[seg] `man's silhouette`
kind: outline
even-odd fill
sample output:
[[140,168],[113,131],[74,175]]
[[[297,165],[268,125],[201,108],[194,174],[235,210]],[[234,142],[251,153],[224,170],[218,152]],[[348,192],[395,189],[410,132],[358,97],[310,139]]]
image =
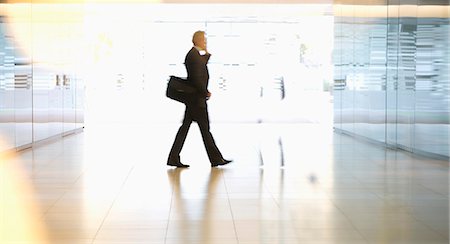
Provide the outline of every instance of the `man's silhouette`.
[[207,50],[206,40],[204,31],[198,31],[194,33],[192,40],[194,46],[190,50],[187,54],[185,60],[185,65],[187,70],[188,80],[195,87],[196,91],[185,104],[186,106],[184,118],[182,124],[179,129],[168,157],[167,165],[179,167],[189,167],[189,165],[181,163],[180,158],[180,154],[192,121],[196,121],[199,127],[206,150],[212,167],[228,164],[232,161],[223,158],[221,153],[217,147],[210,131],[209,116],[208,117],[207,101],[211,95],[207,88],[208,87],[209,75],[207,65],[210,55]]

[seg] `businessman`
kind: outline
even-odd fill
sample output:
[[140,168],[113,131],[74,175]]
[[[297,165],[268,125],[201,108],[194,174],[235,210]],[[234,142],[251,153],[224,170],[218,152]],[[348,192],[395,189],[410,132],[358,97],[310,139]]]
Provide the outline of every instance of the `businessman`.
[[186,164],[183,164],[180,160],[180,153],[184,144],[185,140],[191,124],[194,120],[198,124],[207,154],[212,167],[228,164],[231,160],[224,159],[214,140],[210,130],[209,118],[207,106],[207,100],[210,98],[211,94],[208,90],[209,75],[207,65],[210,55],[207,50],[207,43],[204,31],[198,31],[194,33],[192,40],[194,46],[190,50],[187,54],[185,60],[185,64],[187,71],[188,81],[192,83],[196,90],[196,91],[189,100],[185,103],[186,107],[183,121],[177,133],[168,158],[167,165],[178,167],[190,167]]

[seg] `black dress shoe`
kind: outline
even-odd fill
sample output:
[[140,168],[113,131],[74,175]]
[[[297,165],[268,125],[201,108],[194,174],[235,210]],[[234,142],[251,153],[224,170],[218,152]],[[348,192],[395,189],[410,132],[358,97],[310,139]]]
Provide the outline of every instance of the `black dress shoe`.
[[211,167],[215,167],[228,164],[233,161],[231,160],[221,159],[223,160],[221,160],[217,162],[211,162]]
[[168,167],[169,166],[173,166],[177,167],[184,168],[190,167],[190,165],[184,164],[180,162],[167,162]]

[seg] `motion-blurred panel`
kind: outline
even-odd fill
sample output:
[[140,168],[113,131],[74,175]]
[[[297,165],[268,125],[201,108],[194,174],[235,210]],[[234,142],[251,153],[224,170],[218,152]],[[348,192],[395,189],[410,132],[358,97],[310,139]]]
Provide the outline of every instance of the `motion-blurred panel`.
[[60,135],[63,131],[63,99],[62,88],[63,84],[62,75],[62,69],[63,63],[61,50],[63,45],[61,35],[61,19],[64,14],[56,3],[51,5],[33,5],[33,23],[33,69],[34,107],[39,110],[34,112],[35,116],[35,128],[40,131],[35,131],[35,140],[42,140],[56,135]]
[[341,62],[342,74],[345,78],[345,89],[341,93],[341,117],[342,120],[341,129],[354,134],[354,115],[355,111],[354,102],[354,95],[355,83],[357,82],[357,78],[355,74],[356,64],[354,57],[354,52],[355,34],[357,30],[354,25],[354,6],[346,6],[346,11],[352,15],[350,16],[342,16],[342,60]]
[[[13,39],[11,33],[7,31],[7,26],[6,19],[0,15],[0,152],[15,148],[15,135],[14,102],[15,102],[14,95],[14,56]],[[0,13],[2,13],[3,6],[0,5]]]
[[63,133],[63,102],[64,104],[63,97],[63,91],[64,87],[63,82],[63,74],[55,72],[48,70],[44,72],[46,78],[45,80],[48,84],[49,89],[47,94],[49,95],[48,100],[49,130],[49,137],[59,135]]
[[50,136],[49,127],[49,88],[48,75],[45,71],[45,67],[43,67],[38,63],[34,63],[33,66],[33,141],[39,141],[47,138]]
[[342,51],[343,38],[342,27],[342,5],[334,5],[334,12],[335,15],[334,20],[334,39],[333,62],[334,71],[333,74],[334,75],[333,82],[333,107],[334,114],[333,123],[333,127],[340,130],[342,122],[341,114],[342,98],[342,91],[346,85],[346,81],[342,71]]
[[32,86],[31,63],[26,57],[22,57],[23,64],[17,64],[15,71],[15,110],[16,142],[16,147],[20,147],[26,145],[32,144],[32,118],[33,114],[32,109]]
[[368,10],[371,6],[356,5],[354,11],[354,18],[353,27],[354,35],[353,50],[354,54],[353,77],[353,90],[354,124],[354,129],[353,133],[366,137],[370,137],[369,114],[370,113],[369,100],[370,88],[368,82],[369,77],[370,45],[370,33],[372,28],[373,28],[368,17]]
[[387,26],[387,54],[386,87],[386,142],[388,145],[395,146],[397,145],[397,97],[398,75],[398,71],[397,67],[398,63],[399,37],[399,0],[389,0]]
[[68,76],[70,75],[64,74],[62,80],[63,78],[63,109],[64,133],[66,133],[74,130],[75,128],[76,116],[75,105],[75,97],[76,85],[74,81],[73,76]]
[[82,78],[74,77],[75,79],[75,111],[76,109],[75,116],[75,125],[76,129],[79,129],[84,127],[84,123],[85,103],[85,88],[84,81]]
[[[342,121],[342,130],[396,147],[402,148],[412,152],[438,154],[444,156],[449,156],[449,99],[449,14],[448,1],[388,0],[390,1],[366,1],[362,3],[350,1],[343,5],[345,10],[339,15],[352,20],[345,28],[345,21],[335,22],[335,38],[341,38],[338,42],[339,55],[335,59],[335,67],[339,64],[339,69],[335,69],[335,76],[345,77],[345,88],[342,93],[341,104],[335,104],[335,113],[343,115],[335,118]],[[350,36],[348,32],[353,34],[346,41],[345,36]],[[346,71],[346,63],[350,63],[349,67]],[[335,102],[339,95],[335,93]],[[354,126],[350,126],[353,118]],[[340,78],[335,78],[337,84]],[[362,6],[354,4],[367,4]]]
[[[58,52],[61,56],[62,70],[63,106],[63,133],[69,133],[74,131],[76,127],[76,97],[77,85],[76,72],[79,72],[81,64],[76,62],[88,58],[81,56],[88,52],[79,52],[82,47],[83,37],[82,25],[78,18],[67,18],[61,23],[59,28],[60,38],[59,42],[61,43],[60,48]],[[75,15],[79,14],[79,10],[75,8],[76,9],[63,9]]]
[[415,97],[416,75],[416,41],[417,19],[417,5],[408,5],[410,4],[417,4],[410,1],[403,1],[400,3],[406,3],[407,5],[399,5],[399,21],[400,27],[399,31],[398,76],[397,107],[397,142],[399,146],[411,151],[413,147],[414,123]]
[[417,33],[416,42],[417,47],[416,66],[416,90],[415,99],[416,103],[415,110],[415,120],[414,141],[415,150],[424,151],[449,156],[449,88],[450,84],[449,75],[449,16],[443,16],[436,11],[432,12],[435,16],[430,16],[430,10],[438,10],[436,6],[429,6],[434,2],[432,1],[418,7]]
[[[387,6],[385,1],[381,6],[375,6],[378,12],[385,14],[383,15],[374,17],[370,16],[367,22],[370,26],[369,37],[369,58],[368,63],[369,69],[365,81],[368,88],[368,107],[369,115],[368,122],[369,126],[368,137],[378,142],[385,143],[386,127],[385,121],[386,117],[386,73],[387,31]],[[370,7],[369,9],[368,14],[370,14]]]
[[18,148],[25,146],[31,145],[33,139],[32,136],[32,119],[33,114],[32,107],[32,59],[30,51],[32,49],[31,16],[31,4],[15,5],[16,10],[21,12],[21,14],[12,20],[15,22],[10,24],[10,28],[13,28],[16,34],[15,38],[21,39],[27,41],[21,41],[17,40],[14,42],[15,58],[14,81],[15,103],[15,107],[14,111],[15,117],[15,129],[16,142],[15,146]]
[[45,7],[38,5],[33,5],[32,13],[33,19],[32,23],[33,57],[33,141],[35,142],[43,140],[48,138],[52,135],[50,131],[50,124],[52,117],[51,108],[52,100],[50,91],[55,85],[55,76],[48,71],[52,68],[52,60],[55,56],[53,49],[54,43],[51,42],[54,31],[50,27],[53,25],[48,24],[45,19],[38,18],[42,15],[38,13]]

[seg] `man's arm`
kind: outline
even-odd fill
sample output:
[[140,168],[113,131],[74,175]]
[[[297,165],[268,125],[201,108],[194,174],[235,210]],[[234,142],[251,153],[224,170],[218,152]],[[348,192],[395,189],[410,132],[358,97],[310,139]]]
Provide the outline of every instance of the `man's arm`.
[[[206,82],[207,77],[205,77],[206,74],[205,69],[203,61],[204,62],[206,63],[210,56],[209,53],[207,57],[202,56],[194,57],[192,57],[187,60],[187,64],[188,68],[190,71],[190,78],[193,84],[199,93],[206,97],[210,95],[209,91],[207,89],[207,80]],[[200,60],[204,58],[207,60]]]

